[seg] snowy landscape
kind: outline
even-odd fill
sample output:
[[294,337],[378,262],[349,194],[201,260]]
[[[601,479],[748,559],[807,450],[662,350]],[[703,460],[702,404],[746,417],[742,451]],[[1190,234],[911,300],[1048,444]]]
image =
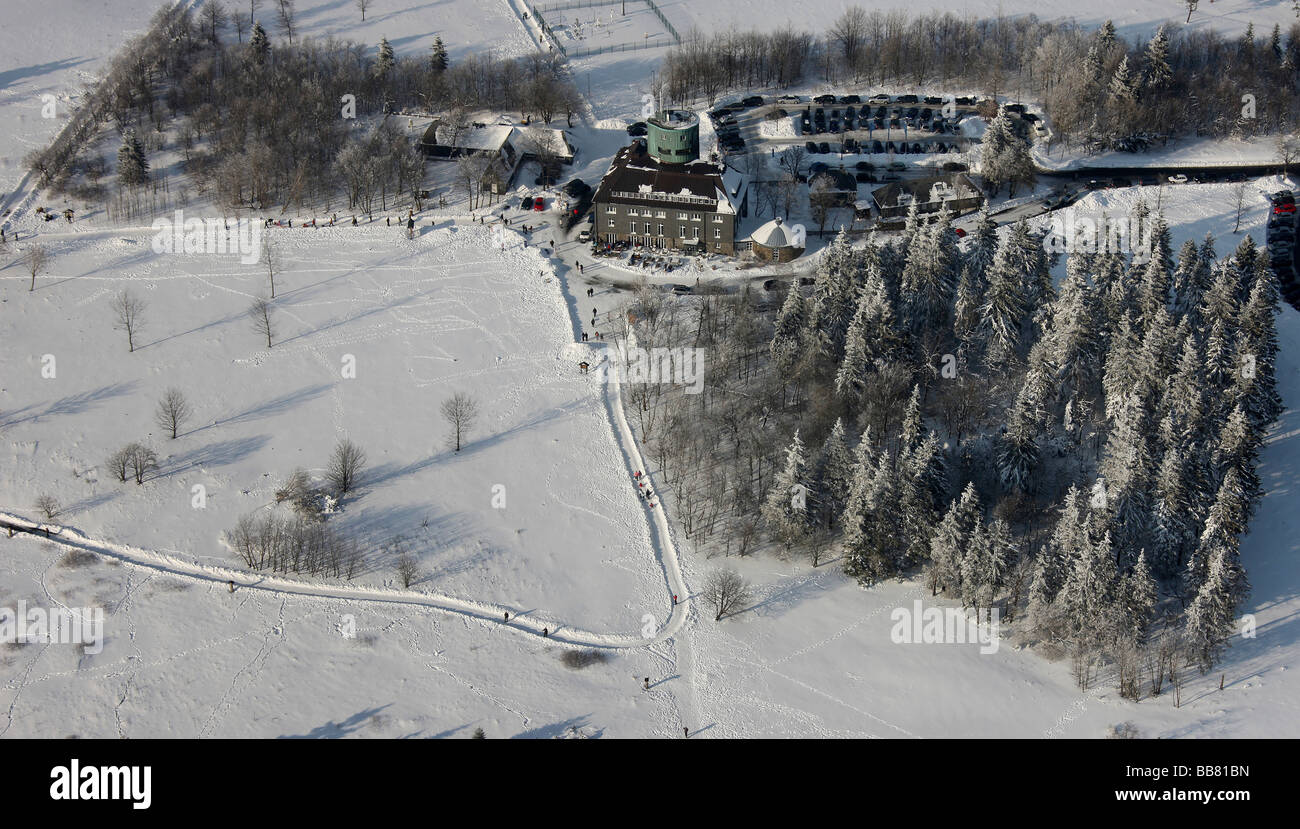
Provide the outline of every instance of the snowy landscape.
[[[71,0],[22,8],[0,36],[0,626],[0,738],[1300,738],[1300,315],[1294,242],[1300,21],[1290,2],[1204,4],[925,3],[902,9],[819,0],[596,3],[379,0]],[[871,15],[944,14],[1049,45],[987,74],[970,62],[886,71]],[[688,113],[698,156],[723,181],[690,248],[649,207],[693,195],[686,168],[654,162],[667,190],[602,188],[620,149],[643,140],[653,156],[670,112]],[[1248,71],[1283,91],[1239,90],[1228,104],[1203,103],[1175,126],[1150,124],[1200,78]],[[1077,224],[1131,228],[1114,252],[1062,240]],[[645,200],[643,237],[615,232],[614,205]],[[749,39],[730,82],[710,83],[728,38]],[[1030,73],[1053,60],[1084,64],[1094,81]],[[782,51],[780,32],[806,34],[809,52]],[[734,250],[720,247],[719,214],[734,222]]]

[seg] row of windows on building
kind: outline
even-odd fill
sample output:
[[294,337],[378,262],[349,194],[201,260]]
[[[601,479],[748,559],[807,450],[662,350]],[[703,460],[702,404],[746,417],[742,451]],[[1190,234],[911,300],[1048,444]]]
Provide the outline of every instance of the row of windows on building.
[[[651,222],[644,223],[644,231],[639,230],[639,222],[629,222],[629,233],[634,234],[641,232],[650,235],[664,236],[665,226],[661,223],[657,225],[657,234]],[[687,225],[678,225],[678,238],[687,238],[700,239],[700,227],[691,227],[689,236]],[[722,239],[722,228],[714,228],[713,239]],[[616,228],[616,220],[610,218],[606,227],[612,230]]]
[[[629,216],[643,216],[647,218],[652,218],[652,211],[646,207],[639,212],[636,207],[629,207],[625,213]],[[702,221],[702,215],[693,213],[679,212],[678,221]],[[653,212],[653,218],[667,219],[667,211],[657,210]],[[618,207],[610,204],[606,209],[607,214],[614,215],[618,213]],[[724,218],[716,213],[713,217],[713,223],[723,223]]]

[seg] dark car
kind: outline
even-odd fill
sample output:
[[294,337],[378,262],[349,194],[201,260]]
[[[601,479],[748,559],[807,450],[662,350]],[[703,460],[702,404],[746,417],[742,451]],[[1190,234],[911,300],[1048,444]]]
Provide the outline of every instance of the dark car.
[[588,192],[592,189],[587,183],[580,179],[575,178],[565,185],[564,192],[571,197],[579,197]]
[[519,210],[533,210],[533,196],[524,196],[522,200],[519,203]]
[[875,181],[874,176],[868,172],[859,172],[855,174],[855,180],[859,183],[871,183]]
[[760,96],[751,96],[743,99],[742,103],[747,107],[755,107],[760,106],[764,103],[764,99]]
[[832,119],[829,124],[828,131],[832,133],[837,133],[841,132],[841,125],[838,119]]
[[954,103],[960,106],[972,106],[974,103],[973,99],[970,97],[963,96],[955,98]]
[[816,143],[809,141],[805,143],[805,148],[808,153],[814,154],[818,152],[818,147]]
[[1113,187],[1127,187],[1132,186],[1132,182],[1130,179],[1122,177],[1117,177],[1112,180]]
[[966,165],[958,162],[947,162],[942,165],[941,170],[948,172],[966,172],[968,169]]
[[898,96],[895,100],[899,103],[906,103],[912,104],[920,102],[918,96],[913,94]]
[[855,128],[853,115],[847,112],[844,121],[844,131],[851,131]]
[[891,141],[886,143],[885,147],[885,151],[889,153],[894,153],[898,151],[893,141]]
[[889,120],[889,126],[892,128],[900,128],[902,124],[900,118],[894,117]]
[[874,114],[876,118],[882,118],[887,117],[888,111],[885,106],[880,106],[876,109]]
[[931,120],[933,114],[931,109],[925,108],[920,111],[920,120],[927,122]]
[[819,153],[825,154],[829,154],[831,151],[827,142],[821,142],[819,145]]
[[826,114],[825,110],[818,109],[813,112],[813,120],[819,122],[824,122],[826,119]]
[[812,100],[816,103],[821,104],[832,104],[836,102],[836,99],[834,95],[824,94],[824,95],[817,96]]
[[1286,203],[1293,204],[1295,203],[1295,199],[1293,191],[1287,190],[1283,190],[1270,194],[1269,198],[1274,203]]
[[942,99],[936,96],[928,96],[924,98],[924,104],[932,106],[938,105],[942,103]]
[[1008,104],[1004,107],[1006,111],[1018,114],[1024,114],[1027,108],[1022,104],[1016,103]]
[[1104,188],[1106,186],[1104,181],[1096,179],[1091,179],[1086,184],[1086,188],[1090,190],[1095,190]]
[[815,175],[828,169],[829,169],[827,164],[822,162],[814,162],[809,167],[809,175]]
[[874,129],[885,129],[885,119],[882,117],[876,117],[873,122]]
[[840,103],[845,104],[859,104],[861,100],[860,96],[855,94],[849,94],[851,95],[842,96],[839,100]]
[[914,120],[918,117],[919,111],[917,107],[910,107],[906,113],[906,117],[911,120]]
[[911,152],[914,154],[920,154],[924,152],[922,145],[918,142],[914,142],[911,146]]
[[863,105],[859,111],[860,117],[864,119],[871,116],[872,108],[868,105]]
[[874,154],[879,154],[885,151],[881,141],[876,140],[871,141],[871,152]]
[[871,171],[875,169],[875,165],[868,161],[861,161],[854,165],[856,170],[863,171]]

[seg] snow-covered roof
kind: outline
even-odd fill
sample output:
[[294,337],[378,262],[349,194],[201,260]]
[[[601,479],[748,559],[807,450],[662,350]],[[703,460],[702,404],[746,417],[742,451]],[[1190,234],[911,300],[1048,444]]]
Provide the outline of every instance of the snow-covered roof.
[[750,238],[754,243],[770,248],[778,248],[792,246],[793,238],[789,226],[785,225],[782,218],[778,217],[762,225],[751,234]]

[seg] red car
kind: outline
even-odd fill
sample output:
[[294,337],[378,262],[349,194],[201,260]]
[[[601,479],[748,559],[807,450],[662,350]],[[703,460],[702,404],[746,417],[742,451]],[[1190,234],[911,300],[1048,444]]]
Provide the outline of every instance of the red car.
[[534,211],[543,211],[545,208],[544,198],[540,196],[535,199],[533,207]]
[[959,227],[954,229],[955,235],[959,238],[964,238],[967,234],[965,230]]
[[1296,207],[1294,203],[1281,203],[1275,205],[1273,209],[1273,214],[1288,214],[1296,212]]

